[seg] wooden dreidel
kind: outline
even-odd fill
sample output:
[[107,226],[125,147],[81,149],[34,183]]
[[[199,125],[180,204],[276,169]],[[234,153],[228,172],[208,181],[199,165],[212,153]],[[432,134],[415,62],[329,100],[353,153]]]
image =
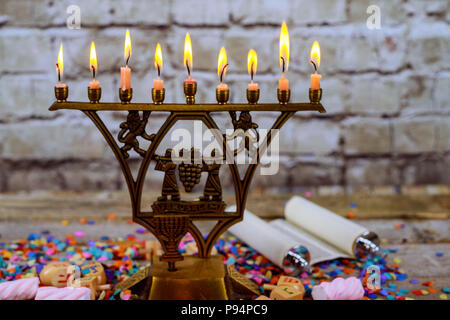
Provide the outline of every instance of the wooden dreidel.
[[278,286],[269,284],[264,284],[263,287],[263,289],[269,291],[273,290]]
[[81,277],[85,277],[96,276],[98,279],[98,284],[101,285],[106,284],[107,280],[106,276],[105,271],[101,263],[97,262],[94,262],[81,266],[80,270],[81,276]]
[[98,279],[95,275],[90,277],[86,277],[75,279],[70,283],[70,286],[75,288],[86,287],[90,289],[91,291],[91,300],[95,300],[97,295]]
[[59,288],[66,287],[68,278],[69,276],[68,267],[72,265],[68,262],[50,262],[42,269],[39,275],[40,280],[41,284],[48,286],[58,287]]
[[273,289],[270,295],[270,299],[279,300],[302,300],[304,295],[304,292],[299,291],[294,288],[295,287],[289,286],[278,286],[274,289]]
[[277,286],[290,286],[294,288],[294,289],[298,291],[303,292],[303,296],[305,292],[305,291],[304,287],[300,279],[288,276],[280,276],[280,277],[277,283]]
[[76,274],[71,276],[70,275],[67,285],[75,288],[86,287],[90,289],[91,291],[91,300],[95,300],[98,292],[111,289],[111,285],[99,285],[98,282],[98,277],[96,276],[90,276],[79,278],[77,278]]

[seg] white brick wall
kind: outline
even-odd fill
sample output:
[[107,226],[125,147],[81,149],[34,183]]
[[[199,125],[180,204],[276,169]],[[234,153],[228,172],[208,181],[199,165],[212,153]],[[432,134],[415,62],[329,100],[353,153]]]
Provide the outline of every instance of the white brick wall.
[[[248,82],[246,55],[252,47],[258,52],[258,71],[255,78],[261,89],[260,102],[276,102],[276,82],[280,73],[278,61],[278,40],[280,24],[286,19],[291,39],[291,59],[287,75],[290,80],[292,101],[305,101],[308,97],[309,75],[313,68],[308,64],[310,48],[314,40],[319,40],[322,49],[323,103],[329,112],[324,115],[308,112],[297,114],[282,131],[281,175],[277,179],[257,178],[255,185],[266,188],[289,188],[325,185],[357,185],[449,183],[448,165],[450,154],[450,104],[449,100],[450,74],[450,3],[445,0],[317,0],[261,0],[157,0],[153,1],[91,0],[3,0],[0,4],[0,190],[28,190],[38,188],[118,188],[124,185],[118,167],[100,134],[86,117],[78,112],[48,112],[53,99],[53,86],[56,80],[55,65],[59,42],[64,42],[64,81],[70,86],[70,100],[87,100],[86,88],[90,77],[88,62],[90,42],[95,40],[99,64],[98,79],[102,83],[102,101],[118,101],[119,68],[123,63],[123,47],[125,28],[131,29],[133,52],[130,62],[135,102],[150,102],[152,81],[156,74],[153,64],[153,55],[157,41],[162,45],[164,61],[163,75],[166,91],[166,101],[185,102],[181,83],[186,76],[182,61],[185,32],[189,31],[193,42],[194,64],[193,75],[199,82],[197,101],[214,102],[215,96],[217,55],[221,46],[226,46],[230,66],[226,78],[231,90],[231,102],[245,102],[245,87]],[[71,3],[81,7],[81,30],[66,29],[67,8]],[[367,8],[370,4],[381,7],[381,30],[366,29]],[[105,115],[105,121],[115,133],[124,114],[114,113]],[[262,126],[273,122],[275,115],[255,116]]]

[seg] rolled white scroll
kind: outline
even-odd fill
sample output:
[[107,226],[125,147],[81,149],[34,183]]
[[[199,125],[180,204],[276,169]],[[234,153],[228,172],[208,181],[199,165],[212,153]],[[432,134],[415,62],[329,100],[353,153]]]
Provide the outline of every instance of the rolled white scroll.
[[[288,237],[278,230],[274,228],[268,223],[258,217],[245,209],[243,221],[231,226],[228,231],[245,243],[262,254],[279,267],[284,268],[283,261],[288,251],[299,244],[295,240]],[[235,206],[226,209],[228,211],[235,211]]]
[[351,256],[334,247],[326,242],[314,236],[300,228],[299,228],[283,219],[277,219],[270,222],[269,224],[280,231],[285,235],[289,237],[295,241],[297,245],[301,245],[308,249],[310,256],[310,263],[311,265],[328,260],[332,260],[338,258],[351,258]]
[[340,216],[301,197],[295,196],[287,202],[285,209],[285,217],[288,222],[302,229],[323,240],[346,253],[351,257],[355,257],[355,243],[359,236],[369,231],[366,228],[350,221]]

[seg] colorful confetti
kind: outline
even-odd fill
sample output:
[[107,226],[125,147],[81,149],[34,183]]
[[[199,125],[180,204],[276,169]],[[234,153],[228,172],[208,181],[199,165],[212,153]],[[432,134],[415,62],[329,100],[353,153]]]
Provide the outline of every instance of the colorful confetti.
[[[108,284],[115,285],[134,274],[148,263],[144,260],[144,254],[140,253],[145,246],[145,240],[140,240],[134,235],[113,239],[107,236],[101,236],[99,241],[91,240],[85,240],[86,235],[85,231],[76,231],[60,240],[46,230],[39,233],[31,233],[27,238],[8,243],[0,242],[0,282],[36,276],[49,261],[68,261],[73,264],[80,265],[93,261],[98,261],[102,263],[105,269]],[[447,299],[450,288],[436,288],[434,281],[420,282],[414,279],[409,280],[410,284],[417,286],[413,289],[402,288],[401,282],[408,279],[408,275],[399,266],[402,260],[394,257],[391,264],[381,257],[376,256],[359,260],[349,259],[337,259],[321,263],[313,266],[311,274],[303,273],[299,276],[306,289],[305,299],[311,299],[311,290],[313,286],[323,281],[330,281],[337,277],[357,276],[362,282],[365,292],[365,300],[385,299],[390,300],[411,300],[415,297],[435,294],[434,298]],[[231,236],[222,236],[217,242],[215,247],[222,256],[224,262],[257,283],[263,292],[262,285],[267,284],[276,284],[280,276],[291,272],[288,268],[282,269],[272,263],[266,258],[250,247]],[[99,293],[98,300],[131,300],[133,295],[129,290],[121,291],[105,290]],[[369,283],[367,269],[371,266],[377,266],[380,271],[380,287],[374,287]],[[180,243],[179,253],[187,253],[195,242],[191,234],[187,234]],[[142,234],[149,233],[145,228],[138,228],[135,233]],[[387,252],[393,253],[397,252],[397,248],[390,248]]]

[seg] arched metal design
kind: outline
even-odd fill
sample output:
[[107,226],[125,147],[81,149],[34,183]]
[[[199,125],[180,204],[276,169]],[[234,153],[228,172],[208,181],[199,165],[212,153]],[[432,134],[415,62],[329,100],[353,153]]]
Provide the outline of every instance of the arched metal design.
[[[244,128],[254,128],[258,126],[252,123],[250,111],[279,111],[280,115],[274,123],[271,129],[280,129],[288,119],[292,117],[296,111],[313,111],[326,112],[320,103],[307,103],[282,105],[274,104],[252,105],[237,104],[223,105],[175,105],[131,104],[64,102],[55,102],[49,110],[70,109],[81,110],[90,118],[102,134],[110,147],[119,163],[128,187],[132,206],[133,220],[146,228],[154,234],[161,243],[165,252],[162,259],[169,263],[169,269],[174,269],[176,261],[182,259],[176,250],[179,241],[186,232],[190,232],[196,241],[200,257],[208,257],[218,237],[232,225],[242,220],[250,185],[260,159],[272,141],[272,131],[269,130],[262,144],[263,148],[258,150],[256,163],[249,164],[243,178],[241,178],[235,160],[235,153],[227,148],[222,148],[222,154],[226,155],[226,159],[234,159],[228,165],[234,184],[236,203],[236,212],[224,212],[225,204],[220,200],[205,199],[196,201],[184,201],[172,195],[170,201],[165,195],[153,203],[154,211],[141,211],[142,194],[145,178],[151,161],[160,161],[161,167],[166,169],[165,178],[173,187],[174,171],[178,165],[161,155],[156,154],[159,145],[176,122],[180,120],[200,120],[210,129],[214,129],[216,140],[221,142],[225,135],[218,135],[220,129],[209,113],[213,111],[230,112],[236,130]],[[120,147],[97,113],[99,111],[116,111],[123,110],[129,111],[127,121],[120,125],[121,129],[118,140],[125,145]],[[172,112],[156,133],[150,134],[146,132],[147,121],[152,112]],[[128,152],[135,151],[143,158],[135,181],[127,162]],[[194,220],[217,220],[216,224],[205,239],[200,231],[194,224]],[[139,147],[138,136],[151,141],[149,148],[144,150]],[[240,111],[245,123],[236,120],[235,111]],[[197,212],[196,208],[204,208],[205,212]],[[143,111],[143,118],[140,117],[139,111]],[[205,170],[211,174],[207,166]],[[195,209],[190,211],[191,207]]]

